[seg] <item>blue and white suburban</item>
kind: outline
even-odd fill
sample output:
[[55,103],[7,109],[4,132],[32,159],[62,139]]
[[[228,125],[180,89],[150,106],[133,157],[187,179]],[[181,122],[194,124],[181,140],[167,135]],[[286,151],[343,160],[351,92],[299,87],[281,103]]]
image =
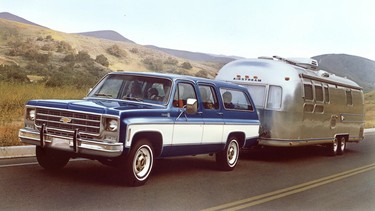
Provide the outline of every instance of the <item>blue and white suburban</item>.
[[19,130],[19,137],[23,142],[36,145],[36,154],[39,165],[48,170],[54,170],[64,167],[71,158],[81,157],[98,160],[105,164],[118,167],[124,175],[125,182],[131,186],[143,185],[147,180],[152,169],[155,158],[164,157],[204,154],[215,154],[218,165],[222,170],[232,170],[237,163],[240,149],[249,147],[255,143],[258,136],[259,122],[257,112],[250,95],[246,88],[233,84],[206,79],[187,76],[151,73],[113,72],[107,75],[97,84],[83,100],[31,100],[26,104],[25,113],[25,127]]

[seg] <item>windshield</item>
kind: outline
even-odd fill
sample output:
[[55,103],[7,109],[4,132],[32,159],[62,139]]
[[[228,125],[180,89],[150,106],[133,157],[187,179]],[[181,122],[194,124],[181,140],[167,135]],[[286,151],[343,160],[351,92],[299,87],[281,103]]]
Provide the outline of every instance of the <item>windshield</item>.
[[109,75],[99,83],[90,93],[87,97],[103,98],[118,99],[135,101],[139,101],[157,104],[166,104],[168,101],[171,85],[171,81],[167,79],[158,78],[154,77],[141,76],[127,75]]

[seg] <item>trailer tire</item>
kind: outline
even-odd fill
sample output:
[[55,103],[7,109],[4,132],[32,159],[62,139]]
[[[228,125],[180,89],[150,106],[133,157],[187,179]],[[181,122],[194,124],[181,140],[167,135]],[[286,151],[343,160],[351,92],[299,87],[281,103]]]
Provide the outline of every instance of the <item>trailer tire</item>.
[[47,170],[54,171],[54,170],[58,170],[64,167],[69,162],[70,158],[67,154],[61,151],[45,148],[39,147],[41,146],[36,146],[36,157],[38,162],[40,166]]
[[331,156],[336,156],[338,154],[339,148],[339,137],[335,137],[334,142],[328,145],[328,154]]
[[339,140],[338,143],[338,150],[337,154],[339,155],[343,155],[345,153],[346,147],[346,139],[347,141],[346,137],[342,136],[337,140]]
[[220,152],[216,153],[216,161],[218,165],[219,168],[224,171],[232,171],[235,167],[237,163],[239,157],[240,147],[239,149],[239,144],[237,138],[238,137],[232,136],[228,139],[228,142],[224,150]]

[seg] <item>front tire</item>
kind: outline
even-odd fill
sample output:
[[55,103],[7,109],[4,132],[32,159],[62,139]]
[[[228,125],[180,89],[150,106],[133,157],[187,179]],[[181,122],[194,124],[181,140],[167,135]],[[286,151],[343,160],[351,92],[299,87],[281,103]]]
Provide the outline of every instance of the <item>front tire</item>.
[[147,181],[151,172],[153,166],[154,160],[153,148],[149,141],[145,139],[142,139],[134,144],[126,158],[125,166],[125,173],[126,181],[129,186],[139,186],[144,185]]
[[216,161],[220,169],[224,171],[232,171],[235,167],[237,163],[239,156],[239,150],[240,152],[239,144],[236,137],[230,137],[227,145],[224,151],[217,153],[216,154]]
[[66,166],[66,165],[69,161],[70,157],[65,153],[61,151],[45,148],[39,147],[41,146],[36,146],[36,157],[39,164],[39,165],[43,167],[44,169],[53,171],[54,170],[58,170]]

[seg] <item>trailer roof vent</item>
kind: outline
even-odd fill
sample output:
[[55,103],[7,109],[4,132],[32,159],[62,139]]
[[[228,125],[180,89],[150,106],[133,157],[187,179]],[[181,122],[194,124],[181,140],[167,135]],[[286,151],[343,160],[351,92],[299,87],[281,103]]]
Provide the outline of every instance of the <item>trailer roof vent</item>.
[[273,56],[274,60],[277,60],[282,61],[289,64],[301,67],[307,69],[313,70],[317,70],[318,66],[318,61],[314,59],[308,58],[284,58],[277,56]]

